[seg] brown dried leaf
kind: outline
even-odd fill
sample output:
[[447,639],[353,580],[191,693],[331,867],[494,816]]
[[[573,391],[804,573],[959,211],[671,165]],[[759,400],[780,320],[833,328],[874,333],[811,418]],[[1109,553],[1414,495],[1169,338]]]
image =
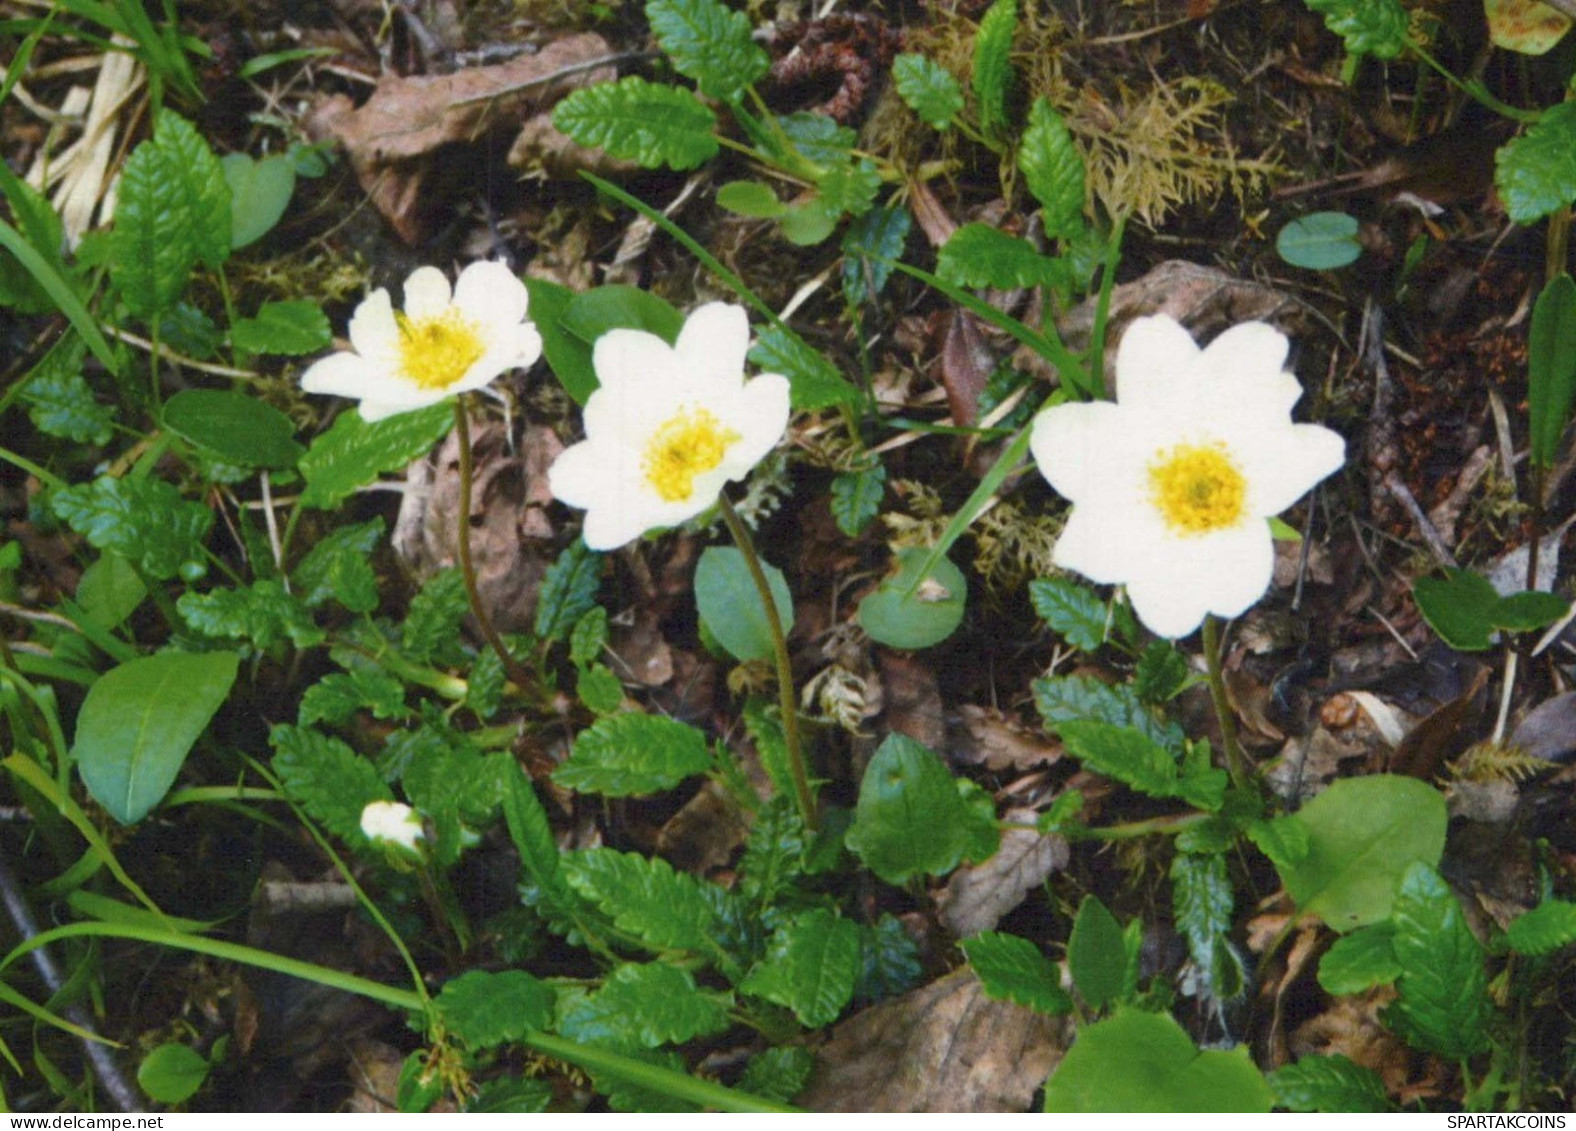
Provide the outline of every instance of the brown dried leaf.
[[917,657],[883,649],[876,653],[884,701],[883,721],[889,730],[902,733],[934,751],[943,751],[947,740],[942,703],[935,673],[930,664]]
[[[964,937],[995,928],[1001,918],[1022,903],[1027,894],[1056,871],[1066,866],[1070,858],[1070,846],[1060,835],[1042,835],[1028,829],[1010,828],[1003,830],[999,850],[981,865],[958,868],[937,898],[940,920],[957,936]],[[1005,822],[1032,825],[1039,815],[1032,808],[1006,811]]]
[[1292,1033],[1288,1043],[1294,1060],[1309,1055],[1344,1055],[1357,1064],[1375,1071],[1383,1078],[1387,1091],[1395,1094],[1405,1087],[1409,1078],[1411,1057],[1407,1049],[1380,1021],[1381,1009],[1396,996],[1392,987],[1382,987],[1364,995],[1337,998],[1329,1009],[1307,1021]]
[[1479,696],[1489,677],[1490,669],[1482,667],[1469,687],[1459,696],[1425,717],[1413,728],[1396,748],[1390,761],[1389,772],[1409,775],[1428,781],[1438,775],[1446,761],[1462,752],[1473,740],[1472,725],[1481,713],[1483,704]]
[[1512,733],[1510,745],[1518,747],[1535,757],[1550,761],[1568,761],[1576,749],[1576,692],[1567,692],[1547,700],[1529,712]]
[[1071,1024],[1067,1019],[1047,1017],[1011,1003],[990,1001],[972,971],[960,970],[896,999],[867,1009],[834,1028],[830,1041],[818,1051],[815,1072],[798,1102],[810,1110],[826,1112],[1002,1112],[1027,1110],[1035,1093],[1059,1061],[1071,1039]]
[[729,791],[715,781],[708,780],[694,796],[658,831],[656,851],[678,868],[700,875],[706,875],[729,862],[737,848],[743,844],[748,834],[748,823],[737,801]]
[[967,703],[958,709],[955,717],[958,725],[950,728],[949,757],[955,763],[975,765],[982,763],[989,770],[998,772],[1010,769],[1025,770],[1057,762],[1064,751],[1060,743],[1046,738],[1041,730],[1025,726],[996,709]]
[[946,392],[953,423],[961,428],[972,425],[978,417],[978,401],[995,366],[995,360],[973,315],[961,309],[955,309],[948,320],[938,366],[940,378]]

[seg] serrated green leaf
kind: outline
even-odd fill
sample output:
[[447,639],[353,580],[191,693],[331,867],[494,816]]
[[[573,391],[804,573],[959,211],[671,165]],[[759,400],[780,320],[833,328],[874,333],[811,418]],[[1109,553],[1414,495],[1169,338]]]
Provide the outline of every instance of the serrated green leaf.
[[858,622],[875,641],[896,648],[915,650],[930,647],[946,639],[961,624],[966,608],[968,585],[963,573],[946,557],[937,558],[928,575],[921,575],[933,554],[921,547],[904,547],[896,553],[896,571],[885,578],[880,585],[861,600],[858,609]]
[[186,208],[180,172],[168,154],[149,139],[138,146],[122,168],[110,241],[110,274],[131,313],[148,319],[170,309],[180,297],[198,259],[194,229]]
[[216,271],[228,259],[231,249],[231,217],[232,193],[219,160],[192,124],[169,110],[161,110],[155,120],[153,143],[167,158],[167,168],[175,173],[175,183],[197,260]]
[[579,537],[565,548],[545,574],[538,596],[534,622],[534,634],[543,641],[557,641],[567,635],[580,618],[588,613],[595,603],[595,595],[600,583],[602,555],[589,549]]
[[1382,1078],[1371,1069],[1356,1064],[1342,1054],[1327,1056],[1309,1055],[1268,1075],[1267,1080],[1275,1098],[1276,1106],[1298,1113],[1379,1113],[1393,1110]]
[[1086,895],[1079,906],[1069,940],[1067,953],[1069,970],[1079,994],[1092,1009],[1100,1011],[1120,997],[1125,982],[1126,958],[1121,925],[1101,901],[1093,895]]
[[1005,289],[1057,284],[1067,279],[1067,268],[1061,261],[1045,256],[1026,240],[1008,235],[987,224],[971,223],[958,227],[938,254],[937,276],[957,286],[998,288]]
[[1576,903],[1550,899],[1510,923],[1505,932],[1505,944],[1514,953],[1531,956],[1543,956],[1576,942]]
[[663,716],[630,712],[602,717],[576,736],[569,758],[553,770],[552,778],[559,786],[584,793],[596,793],[605,796],[638,796],[670,789],[686,778],[704,772],[712,763],[704,734],[693,727]]
[[1294,822],[1268,821],[1259,820],[1249,823],[1244,830],[1248,837],[1279,870],[1290,868],[1306,857],[1312,846],[1307,826]]
[[[696,565],[693,586],[698,611],[704,625],[728,652],[741,661],[770,659],[775,653],[774,639],[765,607],[743,553],[735,547],[713,546],[703,551]],[[766,563],[761,563],[785,637],[794,625],[794,609],[791,595],[782,571]]]
[[830,489],[830,509],[840,530],[850,537],[857,537],[867,524],[879,513],[880,505],[885,493],[886,472],[884,466],[877,461],[862,469],[840,474],[833,478]]
[[779,793],[763,803],[751,826],[744,853],[740,860],[738,891],[746,899],[758,906],[772,905],[803,871],[808,839],[802,822],[787,795]]
[[815,1063],[814,1053],[801,1045],[786,1045],[769,1048],[752,1057],[747,1064],[738,1086],[744,1092],[785,1103],[793,1099],[806,1085]]
[[553,112],[553,125],[580,144],[604,149],[615,158],[633,161],[648,169],[665,165],[680,171],[697,167],[717,155],[716,115],[686,88],[650,83],[635,75],[617,82],[600,84],[575,91],[559,102]]
[[235,348],[252,353],[273,355],[300,356],[315,353],[332,345],[331,327],[325,314],[317,303],[307,300],[289,300],[263,303],[254,318],[238,319],[231,328],[230,341]]
[[774,324],[762,328],[749,352],[749,360],[764,372],[781,374],[789,379],[792,405],[796,410],[813,411],[851,402],[858,392],[832,363],[786,326]]
[[1069,676],[1037,680],[1031,685],[1036,705],[1048,729],[1055,733],[1063,723],[1081,720],[1091,720],[1135,729],[1168,750],[1179,751],[1183,744],[1184,734],[1175,723],[1159,721],[1153,713],[1141,703],[1131,687],[1123,684],[1108,685],[1091,677]]
[[598,663],[583,668],[578,671],[576,681],[576,696],[583,704],[597,715],[611,715],[620,710],[624,700],[624,691],[622,683],[616,674],[606,666]]
[[1061,1015],[1071,1012],[1073,1001],[1061,986],[1059,968],[1027,939],[1002,932],[984,932],[962,941],[961,945],[987,996],[995,1000],[1009,1000],[1048,1015]]
[[317,609],[332,598],[353,613],[372,612],[378,605],[376,575],[369,559],[380,542],[385,528],[384,520],[380,517],[363,523],[340,527],[319,539],[300,561],[291,575],[295,591],[307,609]]
[[1282,260],[1293,266],[1311,270],[1332,270],[1352,264],[1361,256],[1363,248],[1358,236],[1359,224],[1356,218],[1342,212],[1320,211],[1294,220],[1281,228],[1276,239],[1276,249]]
[[870,210],[883,181],[875,164],[867,158],[861,160],[832,168],[821,177],[818,184],[821,201],[829,210],[855,217],[862,216]]
[[193,746],[229,694],[237,673],[238,657],[226,652],[195,654],[166,652],[125,662],[102,676],[92,685],[78,715],[71,755],[90,794],[121,824],[133,824],[154,808],[169,790]]
[[548,1029],[553,1025],[556,997],[552,987],[523,970],[486,971],[471,970],[447,982],[432,1002],[448,1034],[471,1050],[480,1050],[522,1040],[533,1031]]
[[168,429],[226,463],[249,467],[284,469],[294,467],[305,450],[294,438],[295,424],[285,413],[251,396],[237,392],[201,389],[185,389],[175,394],[163,406],[162,419]]
[[463,1110],[466,1114],[539,1114],[547,1111],[555,1098],[553,1086],[547,1080],[529,1077],[511,1078],[496,1078],[481,1085],[475,1096],[466,1103]]
[[625,964],[614,969],[598,990],[575,1001],[564,1010],[557,1029],[564,1038],[585,1043],[635,1044],[651,1048],[666,1044],[676,1044],[723,1031],[729,1027],[730,995],[699,989],[690,973],[678,966],[655,964]]
[[1056,728],[1068,751],[1088,768],[1152,796],[1161,798],[1187,796],[1196,803],[1214,802],[1209,808],[1219,808],[1225,786],[1224,771],[1208,770],[1202,775],[1192,775],[1186,786],[1173,755],[1136,728],[1085,719],[1058,723]]
[[74,332],[56,345],[30,373],[23,388],[22,395],[34,426],[47,435],[82,443],[105,444],[113,434],[114,410],[96,401],[91,388],[82,374],[86,348]]
[[430,720],[414,732],[410,761],[402,776],[403,787],[411,804],[427,816],[435,832],[432,850],[435,862],[442,867],[454,863],[480,828],[490,821],[501,801],[506,786],[505,777],[511,757],[503,751],[481,754],[464,735],[448,728],[438,720]]
[[404,701],[404,687],[398,680],[384,672],[368,668],[345,673],[330,673],[305,690],[298,711],[298,724],[306,727],[322,720],[337,725],[346,722],[359,710],[366,709],[376,718],[390,720],[407,718],[411,714]]
[[214,518],[206,506],[185,500],[174,486],[157,478],[117,478],[106,475],[87,483],[79,484],[54,493],[51,504],[55,514],[96,548],[118,554],[154,580],[170,580],[179,574],[191,581],[207,572],[203,544]]
[[1033,579],[1029,585],[1030,600],[1037,614],[1069,643],[1082,651],[1095,651],[1104,643],[1108,618],[1107,605],[1089,589],[1069,579],[1058,577]]
[[1292,865],[1276,865],[1287,890],[1300,912],[1317,914],[1339,934],[1391,917],[1397,881],[1413,863],[1437,864],[1443,849],[1447,820],[1445,799],[1427,783],[1396,775],[1374,775],[1337,781],[1297,813],[1271,823],[1294,822],[1302,825],[1310,845],[1307,854]]
[[401,629],[401,649],[412,658],[423,663],[457,664],[464,658],[464,652],[459,643],[460,627],[470,608],[462,573],[457,568],[451,567],[439,571],[427,580],[412,599]]
[[255,159],[244,153],[229,153],[221,161],[223,173],[231,191],[230,234],[232,247],[238,249],[252,244],[275,227],[288,207],[296,182],[296,164],[288,154],[274,154]]
[[664,859],[600,848],[563,854],[558,872],[570,888],[608,916],[620,930],[633,935],[654,952],[685,950],[705,954],[717,951],[713,935],[716,913],[702,888],[702,882],[685,873],[676,872]]
[[318,627],[298,599],[288,592],[277,578],[264,578],[245,588],[222,588],[203,593],[188,590],[179,597],[175,607],[191,630],[211,638],[249,640],[258,651],[266,651],[282,639],[289,639],[296,648],[309,648],[323,642],[327,634]]
[[392,793],[371,762],[359,755],[342,742],[306,728],[280,724],[270,730],[269,741],[275,752],[271,764],[289,796],[300,804],[307,814],[338,838],[356,848],[368,844],[360,826],[362,811],[373,801],[393,801]]
[[1151,642],[1141,655],[1134,669],[1132,688],[1136,696],[1146,704],[1158,706],[1174,698],[1188,684],[1189,668],[1186,660],[1170,641],[1158,639]]
[[856,1001],[878,1001],[907,992],[919,984],[923,971],[917,945],[898,919],[884,912],[874,924],[860,924],[860,972],[854,995]]
[[982,19],[976,37],[972,66],[972,88],[977,103],[981,130],[989,138],[1001,137],[1006,127],[1006,99],[1012,79],[1010,56],[1017,29],[1017,0],[995,0]]
[[1510,219],[1520,224],[1532,224],[1576,200],[1576,102],[1559,102],[1545,110],[1523,134],[1507,143],[1496,152],[1495,183]]
[[647,0],[644,12],[658,42],[678,72],[696,81],[703,93],[725,102],[737,102],[742,96],[745,88],[762,77],[770,67],[770,58],[752,39],[752,22],[744,13],[731,10],[717,0]]
[[914,53],[898,54],[892,64],[892,77],[899,94],[907,105],[926,123],[939,130],[947,129],[965,104],[961,85],[955,76],[926,56]]
[[1266,1113],[1273,1100],[1268,1086],[1244,1046],[1225,1051],[1200,1051],[1173,1018],[1120,1007],[1112,1018],[1081,1028],[1076,1043],[1065,1055],[1046,1084],[1044,1108],[1048,1112],[1083,1113],[1108,1112],[1151,1113]]
[[578,666],[585,666],[595,661],[600,655],[608,639],[608,614],[602,606],[594,605],[578,618],[570,634],[570,660]]
[[893,269],[892,263],[901,258],[912,224],[908,210],[902,207],[884,206],[873,208],[852,222],[845,233],[842,245],[844,255],[842,277],[845,298],[852,303],[863,303],[883,291]]
[[1488,1026],[1493,1012],[1487,991],[1483,948],[1473,934],[1450,887],[1428,863],[1413,863],[1403,877],[1394,899],[1392,948],[1400,970],[1395,1004],[1385,1014],[1386,1021],[1412,1046],[1457,1061],[1489,1048]]
[[1174,858],[1170,873],[1173,884],[1173,911],[1177,928],[1187,942],[1191,957],[1208,980],[1211,993],[1219,1000],[1231,1000],[1242,992],[1244,981],[1244,965],[1227,937],[1232,925],[1234,893],[1223,855],[1179,854]]
[[502,792],[502,807],[510,837],[520,858],[522,870],[537,889],[550,899],[568,897],[559,872],[560,856],[546,813],[530,781],[512,759],[503,771]]
[[776,118],[778,127],[800,156],[814,164],[822,166],[832,166],[849,161],[851,150],[857,142],[857,132],[851,128],[843,126],[827,115],[808,112],[798,112]]
[[453,407],[446,401],[417,410],[401,413],[373,423],[364,422],[357,410],[342,412],[328,431],[318,437],[299,461],[299,470],[307,483],[300,500],[303,506],[326,509],[334,507],[360,488],[375,481],[382,473],[399,469],[426,453],[447,434],[453,423]]
[[830,910],[820,909],[797,915],[774,931],[765,956],[739,985],[740,991],[788,1007],[803,1024],[814,1029],[831,1024],[850,1001],[860,969],[860,943],[857,925]]
[[1031,107],[1029,124],[1020,140],[1017,162],[1028,189],[1040,204],[1047,235],[1068,240],[1082,231],[1086,186],[1084,163],[1066,123],[1046,98],[1037,98]]
[[966,845],[965,807],[949,771],[936,755],[906,735],[894,731],[882,742],[867,767],[861,785],[853,823],[844,841],[880,879],[899,886],[915,875],[945,875],[961,862]]
[[474,713],[479,720],[487,720],[497,713],[507,681],[506,673],[501,660],[491,648],[485,648],[477,653],[466,681],[465,706]]
[[1394,927],[1388,919],[1361,928],[1339,938],[1321,958],[1317,976],[1319,984],[1329,993],[1337,995],[1353,995],[1362,993],[1375,986],[1390,984],[1399,976],[1401,970],[1393,949]]
[[1343,38],[1348,52],[1354,56],[1371,54],[1380,59],[1393,59],[1403,53],[1408,45],[1409,22],[1407,12],[1399,0],[1306,0],[1307,7],[1323,16],[1329,31]]
[[158,1046],[148,1053],[139,1066],[137,1072],[138,1086],[152,1099],[161,1104],[180,1104],[191,1098],[207,1079],[211,1065],[201,1054],[185,1044],[170,1042]]

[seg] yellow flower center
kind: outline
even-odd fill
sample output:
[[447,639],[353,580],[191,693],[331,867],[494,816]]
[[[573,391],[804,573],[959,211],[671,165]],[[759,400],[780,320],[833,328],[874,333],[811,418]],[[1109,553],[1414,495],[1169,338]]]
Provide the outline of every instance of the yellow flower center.
[[1237,525],[1244,515],[1246,482],[1222,443],[1204,445],[1179,445],[1159,454],[1149,468],[1151,498],[1172,531],[1183,536],[1201,535]]
[[486,350],[477,326],[461,314],[458,308],[451,306],[440,314],[414,320],[401,313],[396,316],[400,332],[399,352],[401,369],[406,378],[423,389],[445,389],[459,381]]
[[683,409],[655,431],[646,448],[642,466],[648,482],[665,502],[687,501],[692,495],[694,477],[712,470],[720,464],[729,446],[741,438],[739,434],[722,426],[715,416],[705,409]]

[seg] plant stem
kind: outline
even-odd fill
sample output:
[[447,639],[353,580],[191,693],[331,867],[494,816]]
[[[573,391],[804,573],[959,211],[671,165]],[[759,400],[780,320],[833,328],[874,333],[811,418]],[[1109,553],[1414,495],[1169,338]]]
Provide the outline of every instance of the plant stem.
[[783,716],[783,730],[797,806],[806,828],[813,831],[817,822],[816,802],[808,780],[798,725],[794,686],[786,638],[776,604],[767,579],[747,528],[726,495],[719,496],[721,513],[735,543],[743,555],[763,604],[774,647],[780,708]]
[[459,473],[460,477],[456,543],[459,562],[469,602],[483,637],[499,658],[509,679],[524,693],[533,682],[530,673],[511,655],[480,600],[471,554],[470,533],[471,502],[473,479],[472,450],[468,416],[461,397],[454,400],[454,410],[459,452]]
[[1234,719],[1224,683],[1222,661],[1222,653],[1218,622],[1212,614],[1206,614],[1202,627],[1202,637],[1212,702],[1220,726],[1229,774],[1234,785],[1242,790],[1250,787],[1250,781],[1243,753],[1239,743]]

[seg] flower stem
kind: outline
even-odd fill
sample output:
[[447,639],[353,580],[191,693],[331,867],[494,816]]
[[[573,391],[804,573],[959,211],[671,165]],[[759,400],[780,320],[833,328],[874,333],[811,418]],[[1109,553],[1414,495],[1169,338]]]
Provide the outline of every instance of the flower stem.
[[723,493],[719,498],[721,513],[735,543],[743,555],[763,604],[774,647],[780,708],[783,718],[784,737],[798,810],[807,828],[814,831],[817,819],[816,804],[807,775],[798,725],[794,686],[786,638],[774,598],[749,532],[728,497]]
[[529,672],[513,658],[480,601],[471,553],[470,525],[473,472],[472,450],[468,416],[461,398],[455,398],[454,407],[459,453],[459,500],[457,521],[457,554],[469,603],[483,637],[499,658],[509,679],[524,693],[534,682]]
[[1207,667],[1209,687],[1214,708],[1220,726],[1229,774],[1234,785],[1242,790],[1251,787],[1244,754],[1239,744],[1235,721],[1228,698],[1223,677],[1222,652],[1218,622],[1212,614],[1206,614],[1202,626],[1202,637]]

